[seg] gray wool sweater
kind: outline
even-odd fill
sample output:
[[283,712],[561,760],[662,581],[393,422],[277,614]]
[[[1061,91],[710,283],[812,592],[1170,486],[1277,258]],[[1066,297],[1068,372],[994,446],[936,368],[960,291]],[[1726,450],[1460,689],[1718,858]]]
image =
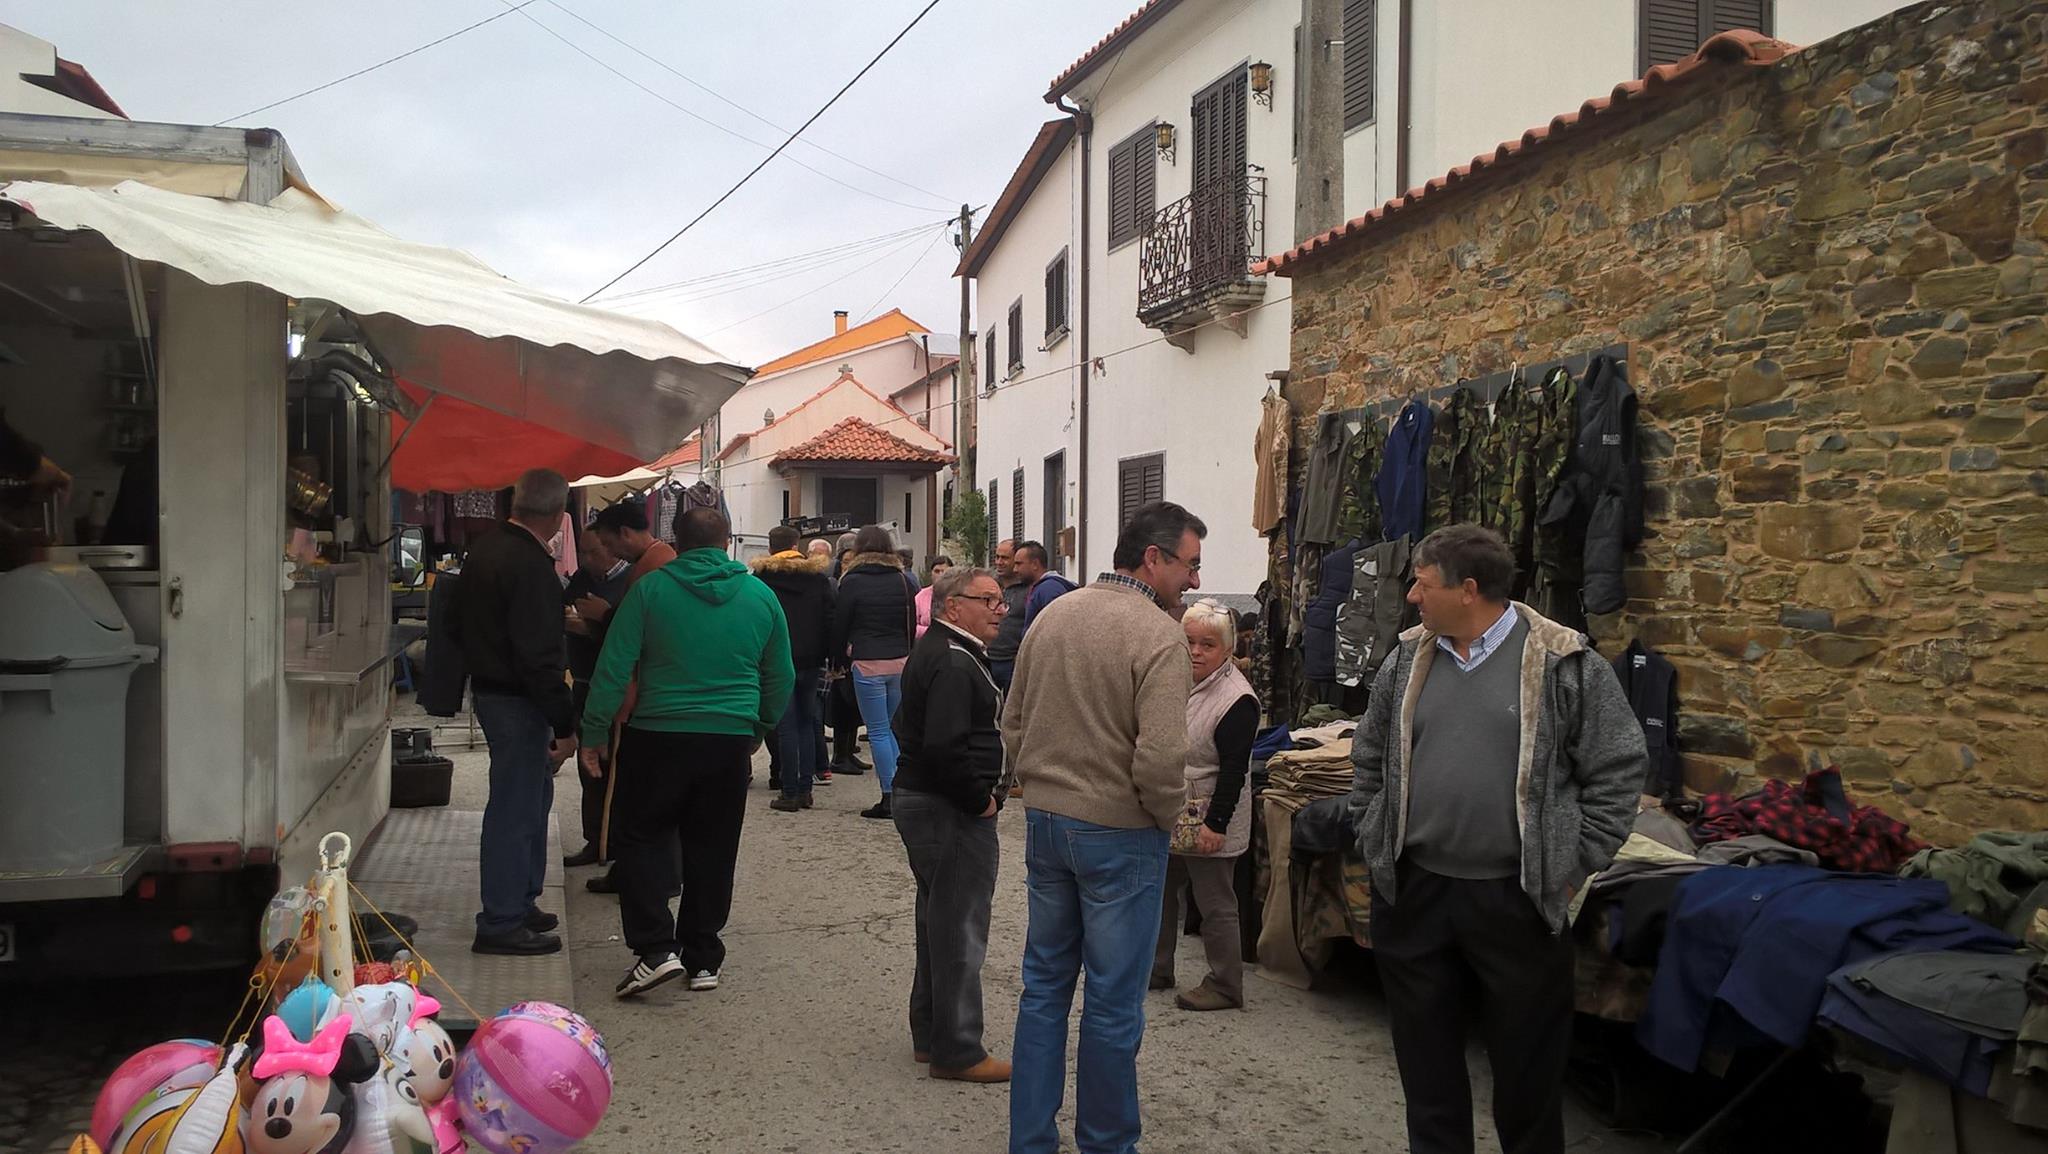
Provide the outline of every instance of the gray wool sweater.
[[[1520,885],[1554,930],[1563,930],[1570,898],[1589,875],[1607,867],[1631,830],[1649,765],[1643,732],[1609,663],[1592,650],[1587,637],[1517,602],[1516,609],[1530,625],[1521,665],[1521,729],[1517,754],[1516,817],[1521,835]],[[1415,706],[1438,652],[1436,635],[1419,626],[1403,633],[1399,649],[1380,669],[1353,741],[1354,784],[1349,808],[1374,885],[1388,902],[1398,903],[1395,864],[1406,841],[1409,815],[1407,781]]]

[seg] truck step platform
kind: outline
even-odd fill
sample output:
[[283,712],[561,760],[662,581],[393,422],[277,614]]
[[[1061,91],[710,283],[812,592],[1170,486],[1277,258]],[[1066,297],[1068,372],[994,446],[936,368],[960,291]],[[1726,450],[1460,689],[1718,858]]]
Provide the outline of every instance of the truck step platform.
[[[423,989],[443,1002],[439,1021],[458,1036],[479,1023],[447,986],[459,990],[478,1014],[489,1017],[520,1001],[539,1000],[574,1008],[571,962],[568,951],[537,957],[485,956],[471,952],[480,887],[478,852],[484,815],[479,811],[432,809],[392,810],[366,848],[357,853],[349,871],[352,882],[381,910],[414,918],[420,926],[413,943],[437,972],[423,981]],[[568,918],[558,830],[551,816],[548,824],[547,865],[539,906],[562,917],[559,933],[567,940]],[[367,923],[375,916],[358,901],[355,913]]]
[[140,875],[161,862],[163,847],[156,845],[130,845],[97,862],[62,870],[0,871],[0,903],[58,901],[100,898],[117,898],[126,893]]

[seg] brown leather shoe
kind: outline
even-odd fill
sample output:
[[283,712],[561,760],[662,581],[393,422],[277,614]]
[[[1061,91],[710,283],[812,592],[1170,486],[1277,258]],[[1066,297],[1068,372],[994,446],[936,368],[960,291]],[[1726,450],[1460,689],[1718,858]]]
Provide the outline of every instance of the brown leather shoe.
[[1005,1083],[1011,1080],[1011,1063],[991,1056],[963,1070],[950,1070],[936,1066],[930,1067],[930,1077],[936,1080],[950,1080],[984,1084]]
[[1175,1000],[1176,1005],[1183,1010],[1196,1011],[1211,1011],[1243,1007],[1242,998],[1234,998],[1216,987],[1205,979],[1202,983],[1178,995]]

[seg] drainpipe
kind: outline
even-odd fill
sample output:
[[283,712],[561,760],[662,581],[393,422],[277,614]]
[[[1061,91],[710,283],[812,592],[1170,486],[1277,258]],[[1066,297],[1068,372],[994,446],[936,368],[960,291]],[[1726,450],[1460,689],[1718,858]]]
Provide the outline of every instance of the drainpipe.
[[1411,120],[1413,0],[1400,0],[1398,17],[1399,26],[1397,34],[1397,125],[1395,198],[1404,195],[1409,188]]
[[1075,525],[1076,547],[1076,577],[1082,584],[1089,580],[1090,571],[1087,567],[1090,403],[1091,363],[1090,359],[1091,231],[1091,202],[1092,114],[1069,104],[1063,97],[1056,106],[1076,121],[1080,151],[1080,212],[1077,319],[1076,339],[1079,358],[1077,473],[1078,480]]

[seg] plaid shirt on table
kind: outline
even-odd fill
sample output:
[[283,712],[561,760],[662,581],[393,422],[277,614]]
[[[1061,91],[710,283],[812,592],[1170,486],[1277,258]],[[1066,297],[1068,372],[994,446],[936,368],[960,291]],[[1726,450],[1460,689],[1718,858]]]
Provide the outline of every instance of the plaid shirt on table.
[[1775,780],[1766,782],[1761,790],[1739,797],[1717,794],[1706,797],[1693,833],[1701,845],[1758,833],[1816,854],[1822,867],[1842,871],[1890,874],[1927,844],[1912,837],[1908,827],[1872,806],[1849,807],[1836,768],[1813,771],[1799,787]]

